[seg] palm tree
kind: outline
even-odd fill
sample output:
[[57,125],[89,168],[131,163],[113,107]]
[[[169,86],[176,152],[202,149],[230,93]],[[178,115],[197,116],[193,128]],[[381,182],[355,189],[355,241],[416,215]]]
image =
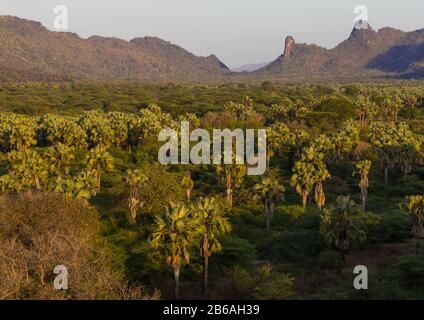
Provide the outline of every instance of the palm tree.
[[335,160],[337,161],[341,159],[343,155],[349,154],[355,149],[358,144],[360,140],[360,129],[353,120],[347,120],[343,125],[341,130],[331,135],[331,138],[334,155]]
[[408,156],[403,153],[413,151],[402,150],[402,146],[411,145],[412,148],[419,152],[419,144],[416,140],[415,136],[405,123],[399,123],[395,125],[382,123],[383,122],[378,122],[370,126],[369,138],[371,143],[380,154],[380,158],[383,166],[386,186],[388,185],[389,173],[389,168],[393,167],[394,161],[399,154],[399,150],[401,150],[401,163],[402,161],[407,174],[413,159],[408,159]]
[[114,168],[113,162],[114,160],[112,156],[106,151],[100,147],[96,147],[91,149],[88,154],[86,158],[86,162],[89,174],[95,178],[97,183],[97,189],[99,192],[101,185],[101,173],[104,169],[104,171],[112,171]]
[[124,177],[124,181],[130,189],[130,195],[128,200],[128,204],[130,209],[131,219],[134,224],[137,218],[138,209],[143,207],[143,203],[140,199],[140,191],[146,183],[149,180],[147,176],[142,173],[141,170],[135,169],[137,170],[129,170]]
[[291,133],[289,128],[283,123],[277,123],[267,128],[267,149],[266,153],[267,163],[267,170],[269,170],[271,158],[278,152],[282,152],[282,151],[290,148],[287,148],[294,145],[294,137]]
[[325,204],[326,199],[323,184],[325,181],[331,178],[331,176],[326,167],[323,161],[318,161],[315,167],[316,172],[314,177],[315,183],[315,201],[320,211]]
[[78,199],[87,202],[90,198],[96,194],[96,183],[95,178],[91,176],[85,172],[80,172],[77,176],[73,177],[66,178],[58,177],[55,182],[54,191],[58,192],[63,193],[66,198],[71,199]]
[[181,185],[184,190],[185,188],[186,193],[187,203],[190,203],[191,199],[192,191],[194,188],[194,182],[192,178],[191,179],[191,175],[190,171],[187,171],[184,176],[181,182]]
[[294,169],[294,173],[291,179],[291,185],[295,188],[297,193],[301,196],[302,202],[303,207],[306,208],[308,199],[314,184],[314,177],[313,173],[314,169],[312,164],[306,162],[296,161]]
[[43,182],[48,178],[48,165],[44,159],[40,155],[37,151],[30,149],[23,151],[12,151],[6,156],[9,163],[9,170],[8,174],[10,183],[9,185],[17,191],[31,189],[37,191],[41,191]]
[[[360,187],[361,195],[361,200],[362,210],[365,211],[366,209],[366,199],[367,201],[369,182],[368,175],[370,171],[372,164],[372,162],[368,160],[357,162],[356,167],[360,176],[359,189]],[[356,173],[355,171],[354,176]]]
[[17,150],[18,151],[25,151],[37,144],[36,133],[37,128],[37,124],[35,118],[23,115],[5,113],[0,116],[0,146],[3,151]]
[[366,96],[360,95],[361,96],[357,97],[356,102],[354,103],[357,115],[359,118],[360,126],[363,127],[367,124],[368,121],[372,119],[375,114],[376,116],[377,110],[377,105],[370,98]]
[[217,198],[209,197],[198,199],[191,207],[192,214],[195,220],[200,222],[202,229],[202,236],[200,252],[203,259],[203,291],[205,295],[208,289],[208,277],[209,257],[214,253],[222,251],[222,246],[218,239],[219,235],[231,232],[231,225],[229,221],[225,216],[225,210]]
[[296,161],[293,170],[293,175],[291,179],[291,185],[295,188],[297,193],[301,195],[303,207],[305,208],[313,187],[316,183],[315,195],[315,199],[320,209],[325,203],[325,196],[323,186],[323,182],[324,182],[331,177],[324,162],[325,155],[321,152],[314,145],[303,150],[300,161]]
[[424,229],[423,225],[424,215],[424,196],[420,195],[413,195],[415,196],[410,196],[406,198],[405,202],[400,206],[402,210],[411,215],[413,219],[412,233],[415,239],[416,243],[416,253],[419,254],[420,249],[420,245],[419,243],[420,239],[424,239]]
[[150,242],[153,248],[160,250],[166,261],[172,268],[174,276],[174,289],[175,299],[179,299],[180,268],[183,262],[189,262],[190,258],[190,254],[189,249],[202,229],[200,223],[190,215],[190,209],[180,202],[179,204],[171,204],[166,207],[162,215],[156,217]]
[[95,147],[101,150],[105,150],[112,145],[116,138],[121,132],[118,133],[112,129],[113,126],[107,118],[106,114],[101,111],[95,110],[91,110],[93,111],[88,111],[83,114],[78,121],[78,123],[84,130],[87,134],[87,140],[89,147],[93,148]]
[[246,121],[253,112],[254,114],[253,101],[251,98],[246,96],[242,101],[241,103],[236,103],[232,102],[228,103],[225,107],[225,110],[231,113],[235,116],[238,121]]
[[360,242],[366,239],[365,226],[378,223],[379,219],[378,217],[372,214],[361,211],[358,205],[348,196],[341,196],[337,198],[335,203],[324,209],[323,213],[321,216],[321,231],[330,243],[336,247],[341,253],[344,261],[349,248],[351,239],[352,240],[358,239]]
[[233,205],[233,200],[234,188],[240,185],[246,173],[246,169],[245,165],[237,164],[236,165],[235,161],[231,164],[227,164],[219,165],[215,168],[222,182],[225,183],[228,204],[231,208]]
[[270,172],[268,176],[264,177],[261,182],[255,185],[254,189],[257,193],[262,201],[264,201],[264,213],[266,221],[266,226],[267,234],[270,234],[271,222],[273,215],[275,205],[275,201],[279,199],[284,199],[284,194],[285,190],[284,186],[279,183],[277,176],[275,172]]
[[51,147],[50,147],[47,154],[47,158],[50,166],[49,171],[58,177],[62,177],[70,173],[69,172],[71,163],[75,158],[72,148],[65,145],[66,144],[58,143]]

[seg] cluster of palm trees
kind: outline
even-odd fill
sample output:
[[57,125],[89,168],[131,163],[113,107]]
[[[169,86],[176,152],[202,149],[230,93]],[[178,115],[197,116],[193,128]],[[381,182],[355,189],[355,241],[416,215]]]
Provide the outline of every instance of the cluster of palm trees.
[[[103,171],[112,171],[114,167],[112,157],[106,150],[112,146],[127,148],[128,150],[139,145],[148,138],[156,135],[159,130],[166,126],[175,127],[179,124],[168,114],[163,112],[157,105],[152,105],[145,109],[141,110],[139,115],[115,112],[88,111],[79,116],[66,116],[50,114],[39,116],[29,116],[10,113],[0,113],[0,145],[1,157],[6,163],[7,172],[0,177],[0,191],[4,193],[31,190],[59,191],[67,196],[87,200],[98,193],[101,187],[101,176]],[[70,169],[75,158],[75,153],[86,152],[84,167],[77,171]],[[131,205],[133,217],[137,215],[136,209],[139,204],[136,198]],[[130,181],[133,177],[126,180],[130,187],[137,188],[137,181]],[[189,114],[185,116],[195,122],[197,118],[193,115]]]
[[338,132],[329,135],[321,134],[313,138],[310,137],[308,133],[302,130],[293,130],[283,123],[276,123],[268,128],[267,141],[268,144],[267,149],[268,167],[269,169],[271,159],[276,156],[288,156],[288,162],[294,162],[293,173],[291,180],[291,184],[301,196],[302,204],[305,208],[312,195],[315,186],[314,198],[317,204],[320,209],[324,206],[326,201],[324,189],[324,183],[332,177],[326,166],[331,159],[336,161],[346,155],[352,154],[359,142],[359,129],[352,120],[348,120]]
[[379,156],[381,164],[384,170],[384,177],[386,185],[389,183],[389,169],[397,165],[401,170],[405,176],[411,172],[412,166],[422,159],[423,155],[423,150],[422,146],[424,141],[422,137],[414,134],[405,123],[388,124],[381,122],[374,122],[369,129],[369,138],[370,142],[377,152]]
[[13,151],[2,155],[7,164],[6,166],[7,170],[6,174],[0,176],[0,192],[5,193],[27,191],[55,191],[64,193],[67,197],[88,200],[91,196],[95,196],[100,191],[101,183],[101,176],[103,171],[111,171],[114,169],[113,158],[108,152],[100,148],[96,147],[92,149],[86,154],[83,168],[76,172],[71,172],[70,168],[74,157],[74,149],[58,143],[57,145],[40,150],[30,149],[23,151]]
[[174,278],[174,293],[177,300],[179,299],[180,272],[182,264],[190,262],[190,249],[194,246],[200,247],[200,255],[203,261],[203,293],[206,294],[208,290],[208,279],[209,257],[214,253],[222,251],[222,247],[219,241],[219,235],[231,232],[231,225],[226,215],[226,209],[222,205],[221,200],[213,197],[197,198],[194,202],[188,204],[182,203],[172,203],[167,206],[161,215],[156,216],[150,240],[151,245],[160,251],[166,261],[172,267]]

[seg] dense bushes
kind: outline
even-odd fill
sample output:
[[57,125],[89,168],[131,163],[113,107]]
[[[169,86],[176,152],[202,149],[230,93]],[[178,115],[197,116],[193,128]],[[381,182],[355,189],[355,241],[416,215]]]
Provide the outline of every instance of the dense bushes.
[[422,255],[418,255],[414,256],[404,256],[400,257],[388,267],[386,272],[378,277],[375,285],[371,288],[370,293],[371,297],[375,299],[424,299],[424,260]]
[[256,247],[247,240],[233,237],[222,237],[220,240],[223,248],[222,252],[221,252],[213,259],[218,260],[217,263],[224,266],[232,266],[237,265],[246,266],[250,264],[257,256]]
[[298,229],[292,231],[285,231],[280,233],[274,234],[273,238],[260,249],[260,253],[268,257],[272,257],[273,260],[284,261],[291,261],[298,262],[307,260],[315,256],[326,247],[326,244],[318,230]]
[[326,250],[319,253],[319,264],[321,268],[327,268],[331,269],[336,268],[340,268],[344,265],[341,254],[339,252],[332,250]]
[[[131,286],[124,282],[108,268],[112,263],[109,257],[107,248],[99,236],[100,226],[97,214],[95,210],[77,201],[65,200],[61,195],[51,194],[23,194],[18,196],[4,196],[0,198],[0,299],[128,299],[147,298],[139,287]],[[54,290],[53,283],[55,276],[53,269],[59,265],[63,265],[67,267],[69,274],[69,290],[65,291]]]

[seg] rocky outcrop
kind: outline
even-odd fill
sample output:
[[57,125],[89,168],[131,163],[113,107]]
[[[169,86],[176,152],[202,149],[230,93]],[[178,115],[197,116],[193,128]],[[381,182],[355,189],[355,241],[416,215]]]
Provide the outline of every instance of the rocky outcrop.
[[285,47],[283,55],[285,58],[289,58],[291,55],[293,49],[295,45],[295,41],[293,37],[291,36],[287,36],[285,40]]

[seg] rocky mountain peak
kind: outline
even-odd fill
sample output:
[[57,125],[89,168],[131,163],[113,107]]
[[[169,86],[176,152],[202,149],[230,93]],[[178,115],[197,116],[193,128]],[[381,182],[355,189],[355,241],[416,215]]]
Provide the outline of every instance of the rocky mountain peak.
[[368,40],[370,38],[374,37],[377,33],[370,25],[367,21],[359,21],[359,22],[355,24],[351,33],[349,39],[363,40],[364,39]]

